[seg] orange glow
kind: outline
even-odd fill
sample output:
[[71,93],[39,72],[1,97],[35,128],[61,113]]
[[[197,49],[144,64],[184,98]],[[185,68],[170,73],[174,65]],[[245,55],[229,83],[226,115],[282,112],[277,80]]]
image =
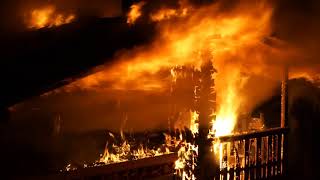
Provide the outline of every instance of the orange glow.
[[187,16],[188,12],[188,8],[184,8],[180,10],[172,9],[161,9],[158,11],[150,15],[150,19],[153,21],[157,22],[158,21],[166,20],[170,19],[174,17],[182,17]]
[[241,102],[241,95],[239,95],[240,88],[242,87],[243,83],[245,83],[245,78],[241,78],[241,77],[240,73],[235,70],[234,71],[229,73],[228,77],[223,78],[224,82],[224,93],[220,93],[218,97],[219,104],[218,105],[218,109],[216,114],[216,118],[213,122],[213,129],[215,136],[222,136],[232,134],[232,132],[237,121],[238,116],[238,112],[240,108]]
[[108,149],[108,142],[106,145],[104,153],[97,162],[102,162],[106,164],[117,163],[127,161],[133,158],[133,160],[140,159],[162,155],[171,153],[168,148],[164,149],[166,150],[164,151],[160,149],[149,149],[142,146],[144,145],[140,145],[138,149],[133,149],[128,142],[124,139],[124,141],[121,145],[117,145],[113,144],[111,148],[115,151],[114,153],[110,153]]
[[146,47],[141,47],[122,54],[118,59],[118,63],[109,68],[104,68],[98,72],[71,84],[69,88],[99,89],[99,87],[104,88],[103,84],[108,84],[107,88],[127,90],[133,89],[137,90],[165,90],[169,88],[170,79],[159,78],[159,73],[167,69],[169,77],[171,68],[178,66],[192,66],[200,70],[202,60],[200,52],[204,49],[209,49],[213,56],[213,65],[218,70],[215,82],[218,108],[217,115],[217,121],[213,123],[217,136],[231,133],[234,127],[239,111],[241,98],[238,91],[241,89],[241,73],[260,74],[267,68],[264,63],[269,58],[271,49],[262,43],[263,38],[269,36],[271,31],[270,24],[272,9],[266,4],[262,2],[261,4],[242,4],[228,13],[220,13],[217,4],[200,8],[189,12],[188,15],[177,21],[176,18],[170,19],[171,16],[161,16],[167,21],[159,21],[159,30],[160,34],[153,44]]
[[145,3],[146,2],[142,1],[141,2],[134,4],[130,7],[130,10],[127,16],[127,23],[130,24],[134,24],[136,21],[142,14],[141,10]]
[[[213,64],[217,71],[215,79],[215,87],[217,94],[217,104],[218,106],[216,114],[217,120],[213,122],[214,130],[217,136],[226,135],[232,133],[239,113],[248,102],[242,100],[246,96],[250,96],[250,94],[240,94],[241,89],[246,82],[246,77],[242,74],[253,75],[257,74],[267,76],[273,76],[264,71],[270,71],[272,67],[267,63],[272,59],[276,59],[272,48],[263,43],[263,39],[271,34],[271,23],[272,9],[264,0],[257,3],[241,3],[228,12],[220,11],[219,4],[216,3],[188,11],[187,15],[182,17],[178,16],[169,16],[182,9],[189,8],[189,6],[180,7],[176,10],[159,11],[160,15],[153,17],[157,17],[159,35],[151,45],[136,48],[130,51],[127,51],[119,55],[115,64],[110,67],[102,67],[95,73],[77,81],[69,85],[66,89],[70,90],[75,89],[81,89],[102,90],[106,89],[154,91],[167,91],[170,87],[170,73],[175,80],[176,73],[172,71],[172,67],[183,66],[190,66],[199,70],[203,60],[201,56],[202,49],[208,49],[213,57]],[[135,5],[128,17],[128,22],[133,22],[130,17],[132,12],[134,18],[138,14],[142,15],[140,11],[142,5]],[[154,12],[149,17],[158,13]]]
[[55,6],[50,5],[42,8],[32,10],[30,14],[30,18],[28,21],[28,27],[31,28],[35,28],[37,29],[47,27],[59,26],[63,24],[66,24],[71,22],[75,19],[75,15],[71,14],[62,14],[58,13],[55,7]]
[[199,133],[199,125],[197,121],[198,121],[199,115],[196,111],[193,111],[191,114],[190,129],[191,130],[193,134],[198,133]]
[[[180,75],[175,71],[175,67],[191,67],[201,72],[201,65],[208,60],[203,57],[201,52],[205,50],[213,57],[212,63],[217,72],[213,77],[215,81],[215,90],[217,94],[217,109],[214,113],[215,117],[212,121],[212,130],[209,136],[213,134],[217,137],[232,134],[238,119],[250,102],[244,100],[249,98],[254,102],[249,93],[244,95],[243,90],[248,80],[248,76],[276,76],[272,73],[265,73],[278,69],[271,65],[270,60],[278,60],[282,52],[278,51],[264,43],[264,38],[269,37],[272,32],[271,25],[271,19],[273,10],[264,0],[257,2],[240,3],[227,12],[216,3],[202,7],[192,8],[186,4],[176,9],[161,9],[146,15],[150,21],[157,22],[158,34],[153,43],[120,53],[112,65],[103,66],[98,68],[90,75],[74,82],[65,87],[64,90],[69,91],[76,89],[99,91],[103,91],[107,89],[126,91],[132,90],[169,92],[171,83],[176,83]],[[197,163],[192,159],[198,155],[198,146],[184,141],[181,133],[179,137],[166,136],[166,147],[171,146],[179,150],[175,168],[182,179],[196,179],[192,173]],[[138,159],[170,153],[168,149],[164,152],[159,149],[154,150],[143,147],[134,150],[125,139],[121,131],[123,143],[119,145],[112,144],[113,153],[106,147],[104,153],[98,161],[106,164],[126,161],[133,158]],[[182,116],[174,124],[175,128],[182,129],[187,126],[195,136],[198,132],[199,126],[198,121],[199,115],[196,111],[185,108]],[[48,22],[63,22],[64,16],[59,16],[58,20],[50,21],[55,11],[50,8],[45,11],[36,12],[37,22],[33,27],[53,26]],[[142,14],[142,7],[148,2],[141,2],[131,6],[127,19],[127,24],[134,24]],[[222,168],[223,146],[217,138],[213,145],[215,155],[218,157],[220,165]],[[191,168],[184,168],[191,165]]]

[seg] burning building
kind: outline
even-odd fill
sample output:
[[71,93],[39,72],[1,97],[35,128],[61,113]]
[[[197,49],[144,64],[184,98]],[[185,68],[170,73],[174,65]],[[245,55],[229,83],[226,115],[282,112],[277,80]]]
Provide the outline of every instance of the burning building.
[[[84,18],[83,13],[71,8],[61,8],[59,3],[31,8],[23,19],[26,32],[17,38],[5,38],[6,48],[5,58],[15,60],[22,58],[30,59],[35,65],[18,68],[18,72],[27,72],[24,78],[34,81],[21,81],[19,76],[9,79],[22,82],[2,90],[5,94],[10,92],[15,98],[3,97],[2,102],[3,111],[15,124],[11,127],[17,127],[27,119],[31,119],[42,128],[24,131],[38,137],[45,134],[39,141],[51,143],[41,145],[41,152],[50,152],[55,159],[48,163],[53,170],[45,171],[45,177],[60,178],[82,178],[143,179],[156,177],[190,179],[270,179],[288,177],[288,126],[289,113],[288,90],[288,71],[289,59],[301,58],[301,50],[282,40],[275,34],[273,20],[276,9],[275,3],[270,1],[244,1],[240,3],[236,1],[181,1],[122,1],[123,12],[121,17],[106,18],[100,13]],[[270,118],[270,114],[263,110],[263,103],[274,97],[281,90],[281,102],[277,108],[279,114]],[[298,67],[298,71],[291,73],[299,75],[302,68]],[[40,96],[25,100],[25,98],[40,94]],[[21,92],[22,87],[33,87]],[[14,66],[6,64],[8,71]],[[52,63],[46,66],[44,59]],[[47,124],[41,119],[50,119]],[[34,68],[41,71],[30,72]],[[27,42],[28,46],[21,48]]]

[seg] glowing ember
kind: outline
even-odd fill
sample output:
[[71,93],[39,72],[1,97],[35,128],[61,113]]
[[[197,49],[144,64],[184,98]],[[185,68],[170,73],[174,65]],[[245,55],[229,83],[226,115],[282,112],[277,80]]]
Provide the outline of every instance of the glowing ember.
[[145,3],[146,2],[142,1],[141,2],[134,4],[130,7],[130,10],[127,16],[127,23],[130,24],[134,24],[136,21],[142,14],[141,10],[142,8],[145,4]]
[[75,19],[75,15],[71,14],[64,14],[58,13],[55,7],[56,6],[45,6],[45,7],[37,9],[32,10],[30,14],[30,18],[28,21],[28,26],[29,28],[33,28],[40,29],[38,28],[48,27],[59,26],[63,24],[66,24],[71,22]]

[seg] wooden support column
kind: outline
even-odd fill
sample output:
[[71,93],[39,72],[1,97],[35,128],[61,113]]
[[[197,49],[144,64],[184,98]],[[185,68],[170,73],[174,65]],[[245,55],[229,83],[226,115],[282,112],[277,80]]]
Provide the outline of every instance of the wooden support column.
[[[285,128],[288,127],[288,66],[285,66],[283,74],[283,78],[281,86],[281,128]],[[282,172],[283,174],[287,174],[288,172],[288,135],[289,134],[285,133],[282,140],[283,142],[283,153]]]
[[217,170],[217,166],[215,164],[215,160],[214,153],[210,151],[212,145],[212,141],[208,139],[208,134],[211,128],[211,122],[214,117],[212,117],[212,112],[215,112],[215,106],[216,106],[215,102],[214,79],[212,79],[212,76],[216,71],[213,66],[212,61],[212,56],[209,50],[203,50],[202,55],[202,60],[203,60],[201,68],[201,74],[200,76],[201,80],[199,96],[200,96],[198,107],[199,117],[199,134],[197,139],[198,151],[198,158],[196,175],[197,179],[213,179],[214,175]]
[[281,127],[283,128],[288,127],[288,69],[287,65],[284,69],[282,82],[281,85]]

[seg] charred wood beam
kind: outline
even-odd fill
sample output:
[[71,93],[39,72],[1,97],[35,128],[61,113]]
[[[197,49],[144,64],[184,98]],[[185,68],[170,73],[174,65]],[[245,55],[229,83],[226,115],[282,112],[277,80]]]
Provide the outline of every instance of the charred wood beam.
[[58,178],[56,179],[71,179],[84,178],[103,177],[107,177],[111,179],[114,177],[122,177],[127,176],[127,178],[132,179],[138,178],[142,179],[148,177],[156,177],[170,175],[174,175],[174,163],[177,159],[177,154],[174,153],[170,154],[153,157],[147,158],[137,160],[118,163],[95,167],[85,168],[79,169],[75,171],[67,172],[53,176]]
[[196,143],[198,146],[198,161],[196,171],[196,175],[197,179],[213,179],[217,166],[216,166],[213,153],[211,151],[212,141],[207,138],[210,130],[212,128],[211,122],[214,117],[212,117],[212,113],[215,112],[216,104],[215,105],[216,99],[214,91],[214,79],[212,79],[212,76],[216,71],[213,66],[212,61],[212,56],[208,50],[203,50],[202,55],[203,63],[201,67],[201,73],[200,96],[198,108],[199,116],[199,134],[197,138]]
[[238,134],[225,136],[221,136],[217,138],[220,142],[228,142],[237,141],[245,139],[257,138],[264,137],[269,135],[280,134],[287,134],[289,130],[288,128],[271,128],[271,129],[259,131],[251,132],[250,133]]

